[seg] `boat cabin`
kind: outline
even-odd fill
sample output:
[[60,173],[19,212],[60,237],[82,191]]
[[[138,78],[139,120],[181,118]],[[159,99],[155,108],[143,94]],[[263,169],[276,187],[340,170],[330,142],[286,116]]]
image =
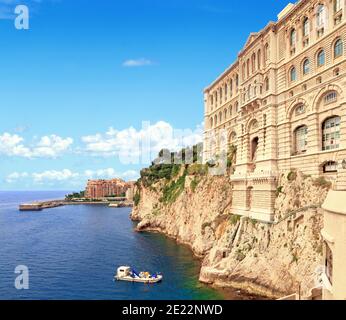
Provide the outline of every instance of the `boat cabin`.
[[126,266],[121,266],[123,267],[119,267],[117,271],[117,276],[120,277],[125,277],[130,275],[131,273],[131,268]]

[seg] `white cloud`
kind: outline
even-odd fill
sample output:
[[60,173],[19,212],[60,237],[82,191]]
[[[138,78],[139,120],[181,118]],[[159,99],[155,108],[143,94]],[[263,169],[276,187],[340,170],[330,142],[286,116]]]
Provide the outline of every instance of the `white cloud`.
[[11,174],[7,176],[6,181],[7,183],[11,183],[15,182],[20,179],[25,178],[27,178],[29,176],[27,172],[21,172],[23,173],[16,172],[15,172],[11,173]]
[[63,171],[50,170],[39,173],[34,173],[30,176],[32,177],[34,182],[43,183],[41,182],[50,181],[62,181],[71,180],[79,177],[79,173],[74,173],[70,170],[66,169],[62,170]]
[[49,136],[45,136],[41,138],[37,145],[33,150],[32,153],[33,153],[33,157],[47,157],[54,158],[66,151],[73,143],[73,139],[71,138],[67,138],[65,139],[60,137],[56,135],[53,135]]
[[145,58],[141,58],[139,59],[130,59],[123,62],[123,67],[140,67],[153,65],[153,62],[150,60]]
[[69,138],[62,138],[56,135],[45,136],[41,137],[39,141],[35,144],[31,146],[24,145],[24,138],[16,134],[5,133],[0,136],[0,155],[10,156],[15,156],[27,158],[55,158],[59,156],[68,150],[73,143],[73,139],[68,137]]
[[153,125],[144,122],[141,130],[137,130],[132,127],[120,131],[110,127],[107,132],[103,134],[98,133],[94,135],[82,137],[82,140],[85,144],[85,151],[89,154],[96,156],[119,156],[121,162],[127,164],[131,163],[136,164],[140,163],[144,164],[149,162],[155,158],[161,149],[166,148],[172,151],[176,151],[184,147],[193,145],[203,141],[203,125],[197,126],[195,130],[187,129],[184,130],[174,129],[168,122],[160,121]]
[[21,143],[25,140],[23,138],[16,134],[12,135],[8,133],[4,133],[3,135],[0,135],[0,154],[3,154],[9,156],[19,156],[28,157],[30,153],[30,150]]

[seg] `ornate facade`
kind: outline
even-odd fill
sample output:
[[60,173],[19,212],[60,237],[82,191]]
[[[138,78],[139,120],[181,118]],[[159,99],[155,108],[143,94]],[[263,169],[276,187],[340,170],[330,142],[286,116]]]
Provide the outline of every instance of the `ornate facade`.
[[[234,213],[265,221],[273,221],[278,175],[296,169],[315,177],[323,176],[332,182],[334,190],[346,190],[346,44],[346,0],[301,0],[295,4],[289,4],[278,16],[278,22],[271,22],[261,31],[250,35],[244,48],[239,52],[237,60],[205,90],[205,118],[204,161],[211,159],[225,149],[224,145],[236,147],[236,166],[231,178],[233,186],[233,209]],[[227,143],[222,142],[221,135],[226,129],[227,135]]]

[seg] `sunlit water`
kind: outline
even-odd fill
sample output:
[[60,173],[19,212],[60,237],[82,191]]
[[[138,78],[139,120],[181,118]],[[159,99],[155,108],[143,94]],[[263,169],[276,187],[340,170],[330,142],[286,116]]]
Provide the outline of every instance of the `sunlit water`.
[[[29,201],[62,198],[65,192],[0,192],[0,299],[152,299],[218,299],[223,298],[218,292],[198,282],[199,262],[193,258],[190,250],[159,234],[141,233],[134,232],[134,223],[129,220],[130,208],[115,209],[104,206],[90,206],[82,205],[61,207],[37,212],[18,212],[18,204]],[[141,271],[162,272],[164,276],[164,282],[155,285],[137,284],[112,281],[116,267],[121,265],[130,265]],[[29,290],[21,291],[15,289],[14,283],[16,275],[14,271],[17,265],[26,265],[29,269]]]

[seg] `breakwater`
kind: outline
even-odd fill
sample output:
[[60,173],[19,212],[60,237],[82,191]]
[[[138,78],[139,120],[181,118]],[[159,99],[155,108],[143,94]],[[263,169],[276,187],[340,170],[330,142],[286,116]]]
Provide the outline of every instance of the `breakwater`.
[[82,201],[60,200],[50,200],[48,201],[36,201],[38,202],[20,204],[19,206],[19,210],[22,211],[41,211],[45,209],[55,208],[57,207],[69,205],[108,205],[111,207],[119,207],[117,208],[126,207],[132,207],[134,202],[128,201]]

